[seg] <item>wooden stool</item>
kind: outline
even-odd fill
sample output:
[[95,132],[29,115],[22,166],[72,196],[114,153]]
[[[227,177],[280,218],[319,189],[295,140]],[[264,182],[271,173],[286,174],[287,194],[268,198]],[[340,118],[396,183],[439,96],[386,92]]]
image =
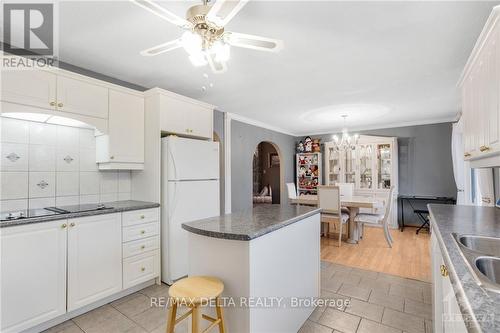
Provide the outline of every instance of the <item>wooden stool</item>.
[[[204,314],[201,316],[212,323],[203,333],[208,332],[218,324],[219,329],[219,333],[225,333],[223,315],[223,311],[219,303],[219,298],[224,288],[223,282],[214,277],[204,276],[193,276],[175,282],[169,289],[169,294],[172,304],[169,313],[166,333],[173,333],[175,326],[190,315],[192,315],[192,333],[199,333],[199,321],[200,311],[199,307],[206,304],[207,302],[215,300],[217,319]],[[176,319],[178,305],[184,305],[189,306],[190,310]]]

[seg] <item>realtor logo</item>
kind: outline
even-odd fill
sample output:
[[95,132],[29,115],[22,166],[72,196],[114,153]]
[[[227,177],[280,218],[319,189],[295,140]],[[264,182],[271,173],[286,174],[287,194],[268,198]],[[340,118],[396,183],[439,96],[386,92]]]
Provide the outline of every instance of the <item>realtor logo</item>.
[[11,4],[4,4],[3,31],[4,51],[10,53],[18,55],[31,55],[52,56],[54,52],[54,23],[53,4],[42,3],[26,4],[13,3]]

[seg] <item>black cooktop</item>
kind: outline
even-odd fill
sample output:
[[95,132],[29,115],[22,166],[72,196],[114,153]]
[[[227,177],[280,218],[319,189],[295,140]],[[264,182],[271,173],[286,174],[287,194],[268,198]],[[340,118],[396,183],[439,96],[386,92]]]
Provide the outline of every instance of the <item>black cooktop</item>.
[[102,204],[83,204],[79,205],[72,205],[52,207],[48,207],[36,209],[31,209],[14,211],[2,212],[0,214],[0,221],[5,221],[21,219],[33,217],[38,217],[72,213],[84,212],[91,211],[112,209],[113,207]]

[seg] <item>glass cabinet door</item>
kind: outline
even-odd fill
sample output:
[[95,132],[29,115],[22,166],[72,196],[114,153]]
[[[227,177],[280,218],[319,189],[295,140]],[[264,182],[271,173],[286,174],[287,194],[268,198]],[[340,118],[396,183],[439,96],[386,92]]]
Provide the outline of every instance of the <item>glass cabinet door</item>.
[[344,158],[345,174],[345,182],[348,183],[355,183],[356,181],[356,165],[355,150],[349,149],[348,148],[345,152]]
[[377,144],[377,158],[378,180],[378,189],[389,189],[391,186],[391,173],[392,169],[391,152],[391,144]]
[[327,176],[327,185],[334,185],[337,183],[341,182],[340,175],[341,166],[340,165],[340,152],[336,149],[332,147],[331,147],[329,148],[328,149],[328,158],[327,163],[329,163],[329,173]]
[[359,163],[359,189],[373,189],[373,149],[372,145],[366,144],[360,144],[357,148]]

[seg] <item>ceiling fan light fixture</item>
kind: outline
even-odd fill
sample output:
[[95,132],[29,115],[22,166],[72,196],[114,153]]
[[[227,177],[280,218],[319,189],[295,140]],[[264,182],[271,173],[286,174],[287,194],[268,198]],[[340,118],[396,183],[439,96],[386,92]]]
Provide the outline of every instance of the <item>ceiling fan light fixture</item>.
[[212,47],[212,50],[215,55],[215,60],[218,62],[227,62],[230,58],[230,45],[223,42],[219,40],[214,43]]
[[196,34],[191,31],[187,31],[182,34],[181,42],[182,46],[189,55],[196,55],[202,52],[203,45],[203,41],[200,35]]
[[206,58],[204,53],[201,50],[199,53],[195,54],[191,54],[189,55],[189,59],[194,66],[196,67],[200,67],[204,66],[208,64],[208,62]]

